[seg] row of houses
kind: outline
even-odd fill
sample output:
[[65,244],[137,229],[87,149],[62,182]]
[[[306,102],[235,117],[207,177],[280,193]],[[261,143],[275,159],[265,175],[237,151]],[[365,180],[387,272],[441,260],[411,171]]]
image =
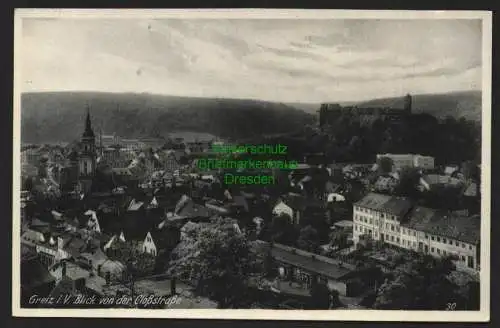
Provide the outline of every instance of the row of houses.
[[479,271],[480,265],[480,216],[474,216],[470,217],[460,214],[432,209],[416,205],[410,200],[406,198],[390,196],[375,193],[371,193],[353,205],[353,240],[356,245],[363,237],[368,235],[370,239],[390,245],[431,255],[438,257],[450,255],[455,256],[457,268],[472,271]]

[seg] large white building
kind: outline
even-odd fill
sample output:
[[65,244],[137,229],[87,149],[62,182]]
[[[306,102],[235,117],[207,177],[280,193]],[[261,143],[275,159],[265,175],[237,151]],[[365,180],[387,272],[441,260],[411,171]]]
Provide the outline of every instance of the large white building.
[[388,244],[438,257],[450,255],[456,255],[455,263],[458,269],[479,271],[480,218],[476,217],[466,217],[455,215],[450,215],[436,210],[418,206],[412,208],[412,203],[407,199],[373,193],[371,193],[353,205],[353,240],[356,245],[359,241],[361,235],[369,235],[373,240],[382,241]]
[[396,169],[407,168],[411,168],[434,169],[434,158],[430,156],[425,156],[417,154],[392,154],[386,153],[388,154],[377,154],[377,161],[384,157],[390,158],[393,162],[394,168]]

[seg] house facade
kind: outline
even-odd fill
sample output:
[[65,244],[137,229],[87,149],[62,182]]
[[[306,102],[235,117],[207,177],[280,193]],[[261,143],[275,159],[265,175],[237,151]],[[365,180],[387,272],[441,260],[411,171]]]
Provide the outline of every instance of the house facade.
[[349,282],[352,277],[355,270],[354,267],[336,260],[294,248],[279,244],[265,244],[269,247],[270,255],[277,264],[278,272],[281,283],[289,283],[296,282],[305,290],[310,290],[314,282],[325,283],[330,290],[337,290],[342,296],[351,296],[353,291]]
[[158,251],[153,239],[151,232],[148,232],[143,242],[142,247],[142,252],[145,253],[151,254],[152,256],[156,256],[158,253]]
[[21,243],[30,246],[34,247],[41,263],[48,268],[50,267],[59,261],[66,258],[70,258],[71,256],[64,248],[64,242],[63,238],[59,237],[48,236],[39,231],[28,229],[22,234],[21,239]]
[[361,235],[368,235],[374,240],[380,240],[389,244],[400,245],[400,222],[403,216],[410,210],[412,203],[407,199],[384,195],[374,193],[370,193],[361,200],[353,205],[353,240],[356,245]]
[[455,263],[458,269],[475,271],[479,270],[480,219],[448,214],[439,211],[418,206],[413,208],[410,200],[372,193],[353,205],[353,240],[356,246],[362,235],[368,235],[371,239],[383,242],[390,245],[438,257],[452,255],[456,258]]
[[287,215],[291,218],[292,223],[298,222],[300,219],[300,213],[293,210],[292,208],[282,201],[279,201],[274,207],[272,212],[274,216]]

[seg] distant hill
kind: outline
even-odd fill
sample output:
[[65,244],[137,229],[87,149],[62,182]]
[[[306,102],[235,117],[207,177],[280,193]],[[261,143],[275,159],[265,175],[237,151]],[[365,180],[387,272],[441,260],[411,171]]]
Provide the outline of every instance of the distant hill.
[[[456,92],[441,94],[424,94],[412,96],[412,107],[414,113],[427,113],[439,118],[443,118],[447,116],[451,116],[457,118],[464,117],[470,120],[481,121],[482,100],[480,91],[465,91],[463,92]],[[378,107],[403,108],[403,97],[396,97],[392,98],[388,98],[376,99],[364,102],[355,104],[360,107]]]
[[319,103],[291,103],[287,102],[286,105],[303,111],[317,116],[320,105]]
[[123,137],[166,136],[174,132],[188,131],[198,133],[206,133],[224,138],[233,139],[245,138],[264,134],[293,132],[314,121],[315,116],[285,104],[261,101],[232,99],[178,97],[146,94],[83,92],[44,92],[22,94],[21,103],[21,132],[22,142],[30,143],[69,142],[80,137],[83,130],[86,105],[90,107],[94,127],[96,134],[102,129],[105,134],[115,133]]

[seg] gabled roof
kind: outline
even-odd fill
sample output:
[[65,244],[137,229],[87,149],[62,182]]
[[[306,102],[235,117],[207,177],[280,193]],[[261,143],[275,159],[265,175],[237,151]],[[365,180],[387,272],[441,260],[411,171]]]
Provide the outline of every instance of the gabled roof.
[[465,242],[473,244],[478,244],[480,240],[480,229],[481,219],[477,216],[469,217],[448,213],[441,211],[419,206],[413,209],[402,224],[403,226],[416,230]]
[[184,206],[177,214],[179,216],[187,218],[208,218],[212,216],[212,212],[206,207],[202,205],[197,204],[193,202],[190,202]]
[[412,206],[412,202],[406,198],[390,196],[374,193],[370,193],[362,199],[353,205],[374,210],[387,213],[398,216],[401,216],[405,214],[410,210]]
[[459,179],[455,178],[445,175],[431,174],[430,174],[423,176],[422,179],[423,180],[430,185],[444,184],[453,186],[457,186],[461,184],[461,182]]
[[309,272],[315,273],[329,278],[337,280],[346,278],[350,274],[356,269],[347,263],[340,264],[340,261],[339,261],[315,254],[284,245],[276,244],[271,245],[261,241],[255,246],[261,248],[270,250],[273,258],[279,262],[294,266]]
[[330,181],[327,181],[325,184],[325,191],[329,193],[334,193],[339,191],[342,187],[340,184],[337,184]]
[[140,209],[144,204],[145,203],[141,201],[137,201],[134,199],[133,198],[129,205],[127,209],[127,211],[136,211]]
[[162,229],[154,229],[150,231],[150,233],[156,246],[159,250],[162,249],[174,247],[180,240],[180,229],[173,227],[165,227]]
[[175,207],[174,213],[176,213],[180,212],[180,210],[190,202],[192,202],[192,199],[186,195],[182,195],[180,199],[177,203]]

